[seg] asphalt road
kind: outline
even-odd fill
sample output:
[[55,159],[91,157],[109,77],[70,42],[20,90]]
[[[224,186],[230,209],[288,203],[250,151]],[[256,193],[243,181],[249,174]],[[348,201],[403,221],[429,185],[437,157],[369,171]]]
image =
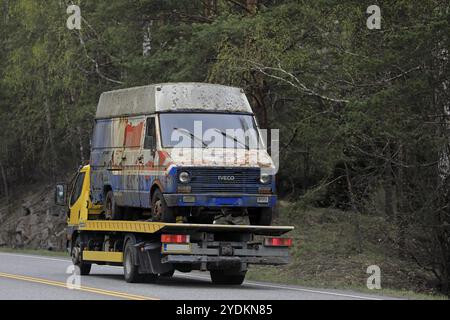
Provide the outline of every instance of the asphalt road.
[[79,289],[68,289],[66,284],[70,276],[67,272],[72,264],[69,259],[61,258],[5,253],[0,253],[0,300],[141,300],[145,299],[154,300],[332,300],[341,299],[373,300],[392,299],[388,297],[338,290],[314,289],[297,286],[275,284],[262,282],[246,281],[243,286],[217,286],[210,283],[209,273],[194,273],[186,274],[176,273],[173,278],[165,279],[159,279],[157,283],[149,284],[128,284],[123,280],[123,268],[106,266],[93,266],[90,276],[82,277]]

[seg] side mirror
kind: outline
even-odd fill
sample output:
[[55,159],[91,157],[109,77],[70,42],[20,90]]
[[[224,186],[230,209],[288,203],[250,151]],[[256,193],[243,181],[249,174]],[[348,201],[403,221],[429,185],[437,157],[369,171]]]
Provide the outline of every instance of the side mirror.
[[57,184],[55,190],[55,204],[59,206],[66,206],[67,204],[66,199],[67,193],[66,195],[67,185],[65,184]]

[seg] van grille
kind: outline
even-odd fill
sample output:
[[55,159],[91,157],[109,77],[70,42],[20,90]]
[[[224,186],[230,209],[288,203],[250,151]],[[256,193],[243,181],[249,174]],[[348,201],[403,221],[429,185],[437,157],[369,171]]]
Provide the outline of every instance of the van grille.
[[191,175],[191,185],[193,193],[234,193],[257,194],[259,185],[260,173],[261,172],[259,168],[247,168],[243,169],[235,168],[192,168],[187,170]]

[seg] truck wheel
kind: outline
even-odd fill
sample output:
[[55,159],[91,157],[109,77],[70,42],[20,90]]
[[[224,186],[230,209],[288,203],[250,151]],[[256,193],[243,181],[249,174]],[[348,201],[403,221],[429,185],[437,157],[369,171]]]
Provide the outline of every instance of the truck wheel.
[[173,223],[176,221],[175,218],[175,212],[174,208],[168,207],[162,194],[160,190],[156,190],[152,198],[152,221],[158,222],[162,222]]
[[272,208],[268,207],[266,208],[249,208],[248,211],[250,223],[251,225],[270,226],[272,222],[273,210]]
[[138,266],[136,264],[134,252],[133,252],[135,249],[133,245],[132,241],[127,241],[124,252],[124,259],[123,263],[124,267],[124,275],[126,282],[131,283],[139,283],[145,281],[144,276],[145,275],[139,274]]
[[72,261],[74,265],[75,266],[79,268],[81,276],[85,276],[89,275],[91,270],[92,264],[89,264],[82,261],[82,253],[80,241],[78,237],[77,237],[76,241],[71,253]]
[[148,283],[155,283],[158,279],[158,275],[156,274],[145,274],[143,277],[143,282]]
[[214,284],[221,285],[242,285],[244,281],[246,274],[246,272],[233,273],[226,273],[225,271],[221,270],[211,270],[210,273],[211,279]]
[[90,274],[92,266],[92,264],[83,263],[77,267],[81,268],[80,269],[80,275],[83,276],[88,276]]
[[160,274],[161,277],[169,278],[173,277],[174,273],[175,273],[175,269],[172,270],[165,273]]
[[123,216],[123,212],[122,212],[120,207],[116,205],[116,203],[114,197],[113,191],[109,191],[106,195],[104,207],[105,217],[108,220],[122,220]]

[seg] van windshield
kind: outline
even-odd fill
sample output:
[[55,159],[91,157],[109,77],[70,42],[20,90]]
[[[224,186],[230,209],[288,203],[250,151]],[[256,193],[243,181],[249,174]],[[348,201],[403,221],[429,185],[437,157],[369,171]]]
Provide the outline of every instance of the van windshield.
[[164,113],[160,115],[160,125],[162,144],[164,148],[222,148],[253,149],[262,149],[264,148],[260,138],[254,117],[252,115],[236,114],[200,113]]

